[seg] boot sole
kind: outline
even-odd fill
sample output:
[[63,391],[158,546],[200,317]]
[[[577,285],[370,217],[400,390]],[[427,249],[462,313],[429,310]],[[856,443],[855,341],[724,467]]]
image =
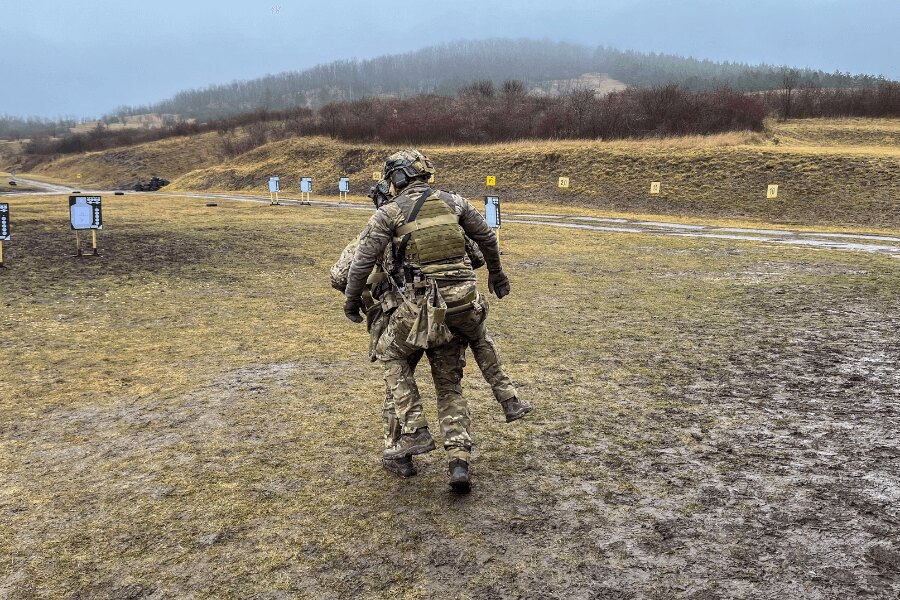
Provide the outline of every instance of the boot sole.
[[383,461],[383,468],[388,471],[397,475],[403,478],[409,478],[417,475],[417,470],[413,467],[412,469],[408,470],[399,469],[389,466],[386,461]]
[[457,493],[467,493],[471,490],[471,485],[469,479],[464,481],[451,481],[450,485],[453,491]]

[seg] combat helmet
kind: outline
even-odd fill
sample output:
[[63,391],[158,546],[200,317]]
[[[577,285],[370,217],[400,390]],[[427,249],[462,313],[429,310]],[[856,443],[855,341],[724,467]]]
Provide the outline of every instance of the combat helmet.
[[435,173],[433,162],[426,156],[414,148],[408,148],[395,153],[388,157],[383,168],[383,178],[392,183],[398,191],[410,184],[413,179],[420,178],[426,180],[430,179]]

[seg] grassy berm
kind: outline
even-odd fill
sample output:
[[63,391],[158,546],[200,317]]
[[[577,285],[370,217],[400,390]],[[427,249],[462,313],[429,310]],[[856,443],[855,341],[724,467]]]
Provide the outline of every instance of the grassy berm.
[[[100,258],[74,259],[63,196],[16,199],[16,238],[7,248],[8,269],[0,271],[2,393],[0,397],[0,598],[696,598],[896,598],[900,590],[900,366],[900,261],[870,254],[509,225],[503,231],[513,295],[494,303],[488,320],[514,381],[537,408],[525,420],[508,425],[472,363],[464,381],[475,424],[474,490],[466,497],[450,493],[442,449],[418,459],[420,475],[405,481],[381,470],[380,372],[366,357],[367,333],[343,318],[341,297],[328,287],[328,268],[365,222],[366,212],[225,202],[212,209],[199,200],[130,195],[107,200]],[[434,399],[424,369],[419,380],[434,424]]]
[[[532,141],[494,145],[421,147],[437,162],[437,183],[476,198],[490,192],[484,185],[487,175],[497,176],[496,192],[508,203],[564,204],[603,210],[674,216],[752,220],[762,223],[823,226],[855,226],[900,229],[900,119],[810,119],[785,123],[769,122],[765,133],[742,133],[635,141]],[[216,190],[265,192],[269,175],[280,175],[283,191],[297,190],[300,176],[314,177],[316,195],[337,195],[337,177],[349,176],[354,194],[364,195],[372,184],[371,173],[380,170],[385,157],[398,148],[367,144],[344,143],[324,138],[296,138],[272,142],[229,159],[224,150],[226,142],[242,139],[240,132],[229,134],[212,133],[63,158],[40,166],[36,173],[71,183],[81,173],[83,185],[131,187],[138,180],[157,174],[173,181],[172,189],[203,191]],[[766,200],[767,185],[779,184],[778,199]],[[661,182],[661,194],[649,195],[651,180]],[[559,176],[570,177],[570,189],[557,188]]]

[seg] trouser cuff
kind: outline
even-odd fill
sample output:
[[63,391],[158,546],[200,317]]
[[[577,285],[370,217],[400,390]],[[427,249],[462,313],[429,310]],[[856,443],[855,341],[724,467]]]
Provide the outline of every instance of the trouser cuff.
[[447,449],[448,457],[450,461],[458,459],[464,461],[468,463],[470,458],[470,450],[463,448],[455,447]]
[[501,392],[495,392],[494,395],[497,402],[503,402],[510,399],[517,397],[517,392],[514,390],[506,390]]
[[412,434],[417,430],[423,427],[428,427],[428,423],[425,418],[421,418],[404,424],[402,428],[402,434]]

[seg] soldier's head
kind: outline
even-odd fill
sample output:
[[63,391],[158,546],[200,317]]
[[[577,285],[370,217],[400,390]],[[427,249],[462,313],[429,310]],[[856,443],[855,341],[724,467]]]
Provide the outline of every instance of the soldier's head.
[[393,154],[387,158],[383,171],[383,176],[393,187],[395,191],[399,192],[412,183],[418,181],[427,181],[433,176],[435,171],[432,161],[419,151],[413,148],[408,148]]
[[383,178],[370,188],[370,192],[367,196],[372,200],[376,208],[380,208],[391,199],[390,186],[389,182]]

